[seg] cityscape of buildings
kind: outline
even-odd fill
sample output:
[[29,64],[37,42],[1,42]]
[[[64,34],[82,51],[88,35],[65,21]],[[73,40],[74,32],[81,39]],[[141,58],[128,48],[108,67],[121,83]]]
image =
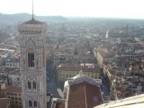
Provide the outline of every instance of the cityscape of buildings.
[[[119,100],[123,100],[129,104],[129,100],[133,100],[133,95],[137,99],[143,97],[144,89],[144,24],[144,20],[105,19],[85,18],[64,18],[60,21],[58,16],[56,20],[48,20],[43,19],[37,20],[33,17],[27,21],[12,23],[5,25],[2,21],[0,24],[0,86],[0,108],[103,108],[107,105],[113,108],[120,104]],[[116,100],[118,103],[113,104]]]

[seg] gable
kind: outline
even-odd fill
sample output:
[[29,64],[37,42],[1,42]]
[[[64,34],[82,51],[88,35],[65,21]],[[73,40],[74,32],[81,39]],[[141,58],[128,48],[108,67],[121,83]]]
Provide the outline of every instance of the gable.
[[33,39],[29,37],[26,43],[26,47],[29,47],[34,48],[35,46],[35,44],[33,40],[31,40]]

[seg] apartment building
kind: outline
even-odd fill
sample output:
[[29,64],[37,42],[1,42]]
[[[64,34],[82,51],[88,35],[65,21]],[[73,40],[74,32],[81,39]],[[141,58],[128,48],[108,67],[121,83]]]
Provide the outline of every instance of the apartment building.
[[11,108],[22,108],[22,102],[21,95],[22,91],[21,87],[15,86],[10,86],[3,90],[4,92],[4,97],[7,98],[11,99],[10,104],[11,102]]
[[99,65],[93,64],[88,64],[84,63],[86,64],[61,64],[57,66],[57,74],[58,82],[63,82],[72,77],[78,74],[80,72],[78,71],[83,71],[83,74],[92,78],[98,78],[100,77],[100,73],[101,71],[99,67],[97,66]]

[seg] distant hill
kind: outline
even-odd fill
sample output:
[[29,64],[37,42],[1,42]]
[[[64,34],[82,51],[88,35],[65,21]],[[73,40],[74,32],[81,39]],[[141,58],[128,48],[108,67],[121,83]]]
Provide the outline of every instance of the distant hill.
[[[24,13],[14,14],[4,14],[0,13],[0,23],[17,23],[18,22],[30,20],[32,16],[31,15],[31,14]],[[58,22],[61,21],[59,22],[63,21],[61,22],[68,20],[64,17],[60,16],[35,16],[34,15],[35,19],[40,20],[52,22]]]

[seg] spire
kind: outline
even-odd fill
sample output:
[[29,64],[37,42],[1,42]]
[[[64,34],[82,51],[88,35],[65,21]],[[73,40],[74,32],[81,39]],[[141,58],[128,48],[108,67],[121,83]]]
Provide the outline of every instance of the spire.
[[109,30],[107,30],[105,38],[108,38],[109,36]]
[[32,21],[34,18],[34,1],[32,0]]

